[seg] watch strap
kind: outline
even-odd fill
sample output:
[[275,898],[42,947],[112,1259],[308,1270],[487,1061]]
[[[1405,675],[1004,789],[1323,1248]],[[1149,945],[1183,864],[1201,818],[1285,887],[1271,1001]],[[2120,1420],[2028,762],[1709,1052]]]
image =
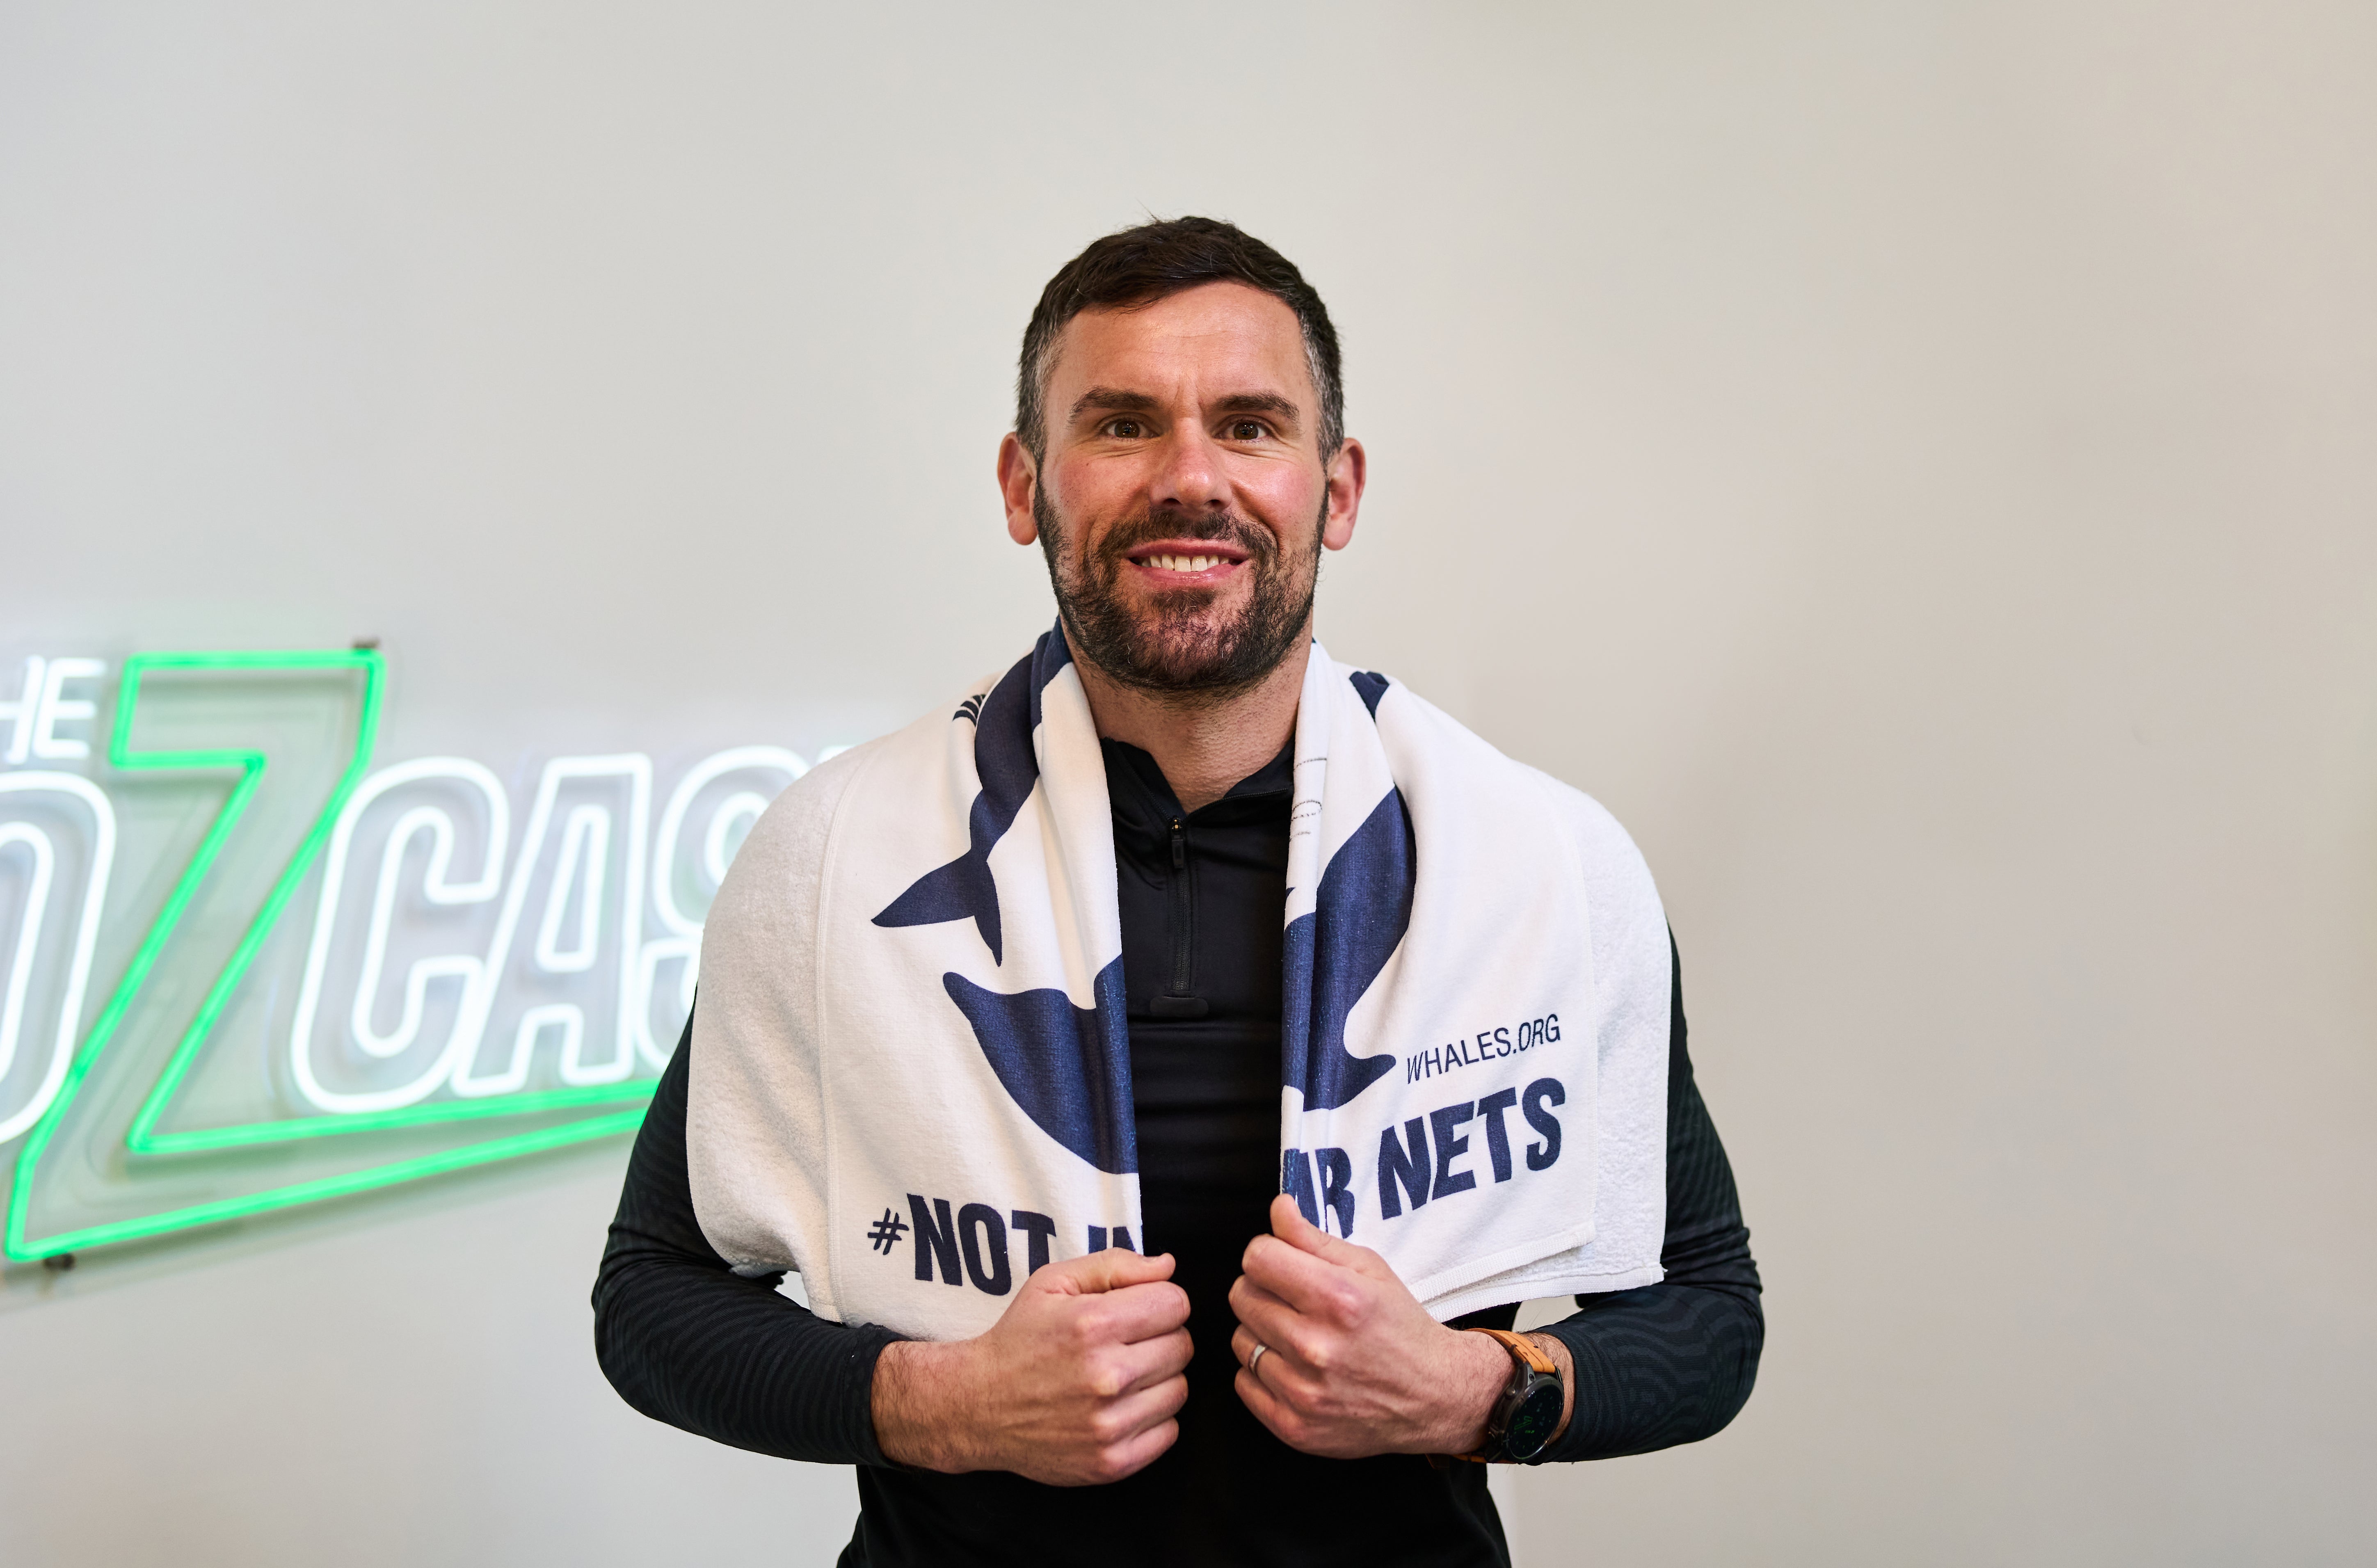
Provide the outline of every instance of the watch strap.
[[[1513,1332],[1490,1327],[1474,1326],[1465,1331],[1485,1335],[1499,1342],[1511,1357],[1519,1369],[1542,1376],[1558,1377],[1558,1364],[1529,1337]],[[1495,1453],[1501,1448],[1502,1434],[1491,1430],[1491,1418],[1485,1442],[1477,1451],[1448,1456],[1452,1459],[1482,1464],[1490,1463]],[[1514,1371],[1513,1384],[1519,1381],[1523,1372]],[[1442,1464],[1437,1456],[1431,1455],[1431,1463]]]
[[1557,1375],[1557,1364],[1530,1337],[1510,1331],[1483,1326],[1469,1328],[1466,1332],[1481,1334],[1495,1339],[1506,1348],[1515,1359],[1539,1374]]

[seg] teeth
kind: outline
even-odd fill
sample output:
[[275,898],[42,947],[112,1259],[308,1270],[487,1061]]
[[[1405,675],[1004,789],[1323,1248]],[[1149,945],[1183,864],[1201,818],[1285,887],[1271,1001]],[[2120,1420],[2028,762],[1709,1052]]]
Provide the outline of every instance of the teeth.
[[1148,558],[1148,564],[1159,569],[1185,572],[1202,571],[1221,563],[1222,557],[1212,555],[1183,556],[1179,555],[1159,555]]

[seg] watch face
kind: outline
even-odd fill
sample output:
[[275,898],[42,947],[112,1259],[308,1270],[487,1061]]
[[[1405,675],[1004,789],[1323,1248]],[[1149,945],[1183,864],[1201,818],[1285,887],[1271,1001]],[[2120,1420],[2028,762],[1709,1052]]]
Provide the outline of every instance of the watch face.
[[1559,1426],[1564,1402],[1561,1386],[1556,1378],[1546,1380],[1529,1392],[1512,1414],[1505,1433],[1504,1445],[1513,1458],[1529,1459],[1541,1453]]

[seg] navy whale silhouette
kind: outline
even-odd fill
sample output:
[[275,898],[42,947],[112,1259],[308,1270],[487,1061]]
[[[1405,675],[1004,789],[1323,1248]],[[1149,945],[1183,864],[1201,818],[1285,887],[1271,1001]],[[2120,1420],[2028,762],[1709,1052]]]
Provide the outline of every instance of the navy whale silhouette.
[[[1291,922],[1284,935],[1283,1081],[1302,1090],[1308,1109],[1344,1105],[1392,1069],[1392,1054],[1355,1059],[1344,1048],[1344,1018],[1379,975],[1408,927],[1416,859],[1413,832],[1399,792],[1392,789],[1323,870],[1314,912]],[[1093,1008],[1077,1008],[1062,989],[1042,987],[1013,994],[992,991],[951,972],[943,986],[967,1021],[1002,1086],[1036,1126],[1099,1170],[1121,1175],[1137,1169],[1122,964],[1117,956],[1093,979]],[[977,705],[969,703],[952,716],[975,722],[975,762],[983,787],[968,809],[968,847],[962,856],[921,877],[873,919],[878,927],[902,928],[972,918],[995,964],[1003,964],[1003,932],[988,855],[1011,826],[1039,778],[1033,736],[1042,719],[1042,691],[1071,659],[1059,626],[1045,634]],[[1390,685],[1383,676],[1362,671],[1350,678],[1372,717]]]

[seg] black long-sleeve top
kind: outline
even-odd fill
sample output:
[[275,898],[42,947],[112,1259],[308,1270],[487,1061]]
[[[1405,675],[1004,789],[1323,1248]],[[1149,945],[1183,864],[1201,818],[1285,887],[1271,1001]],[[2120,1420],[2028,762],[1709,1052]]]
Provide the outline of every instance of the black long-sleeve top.
[[[785,1458],[860,1466],[861,1514],[843,1564],[1161,1562],[1508,1564],[1508,1550],[1479,1466],[1432,1466],[1417,1455],[1329,1461],[1289,1450],[1236,1398],[1227,1290],[1278,1187],[1277,1114],[1282,940],[1292,760],[1286,750],[1217,802],[1187,813],[1146,753],[1109,740],[1104,744],[1113,811],[1146,1251],[1173,1251],[1196,1347],[1177,1443],[1139,1474],[1108,1487],[1055,1490],[1005,1472],[944,1476],[891,1465],[878,1447],[871,1418],[872,1371],[890,1331],[821,1320],[777,1291],[781,1277],[738,1277],[704,1239],[691,1203],[685,1146],[690,1023],[637,1138],[594,1292],[596,1354],[618,1393],[643,1413],[716,1441]],[[1695,1085],[1687,1051],[1678,964],[1671,1026],[1663,1283],[1577,1299],[1578,1311],[1546,1330],[1564,1341],[1576,1365],[1574,1417],[1544,1460],[1571,1461],[1638,1453],[1707,1437],[1726,1424],[1750,1394],[1763,1338],[1759,1284],[1726,1157]],[[1516,1303],[1455,1320],[1508,1328]]]

